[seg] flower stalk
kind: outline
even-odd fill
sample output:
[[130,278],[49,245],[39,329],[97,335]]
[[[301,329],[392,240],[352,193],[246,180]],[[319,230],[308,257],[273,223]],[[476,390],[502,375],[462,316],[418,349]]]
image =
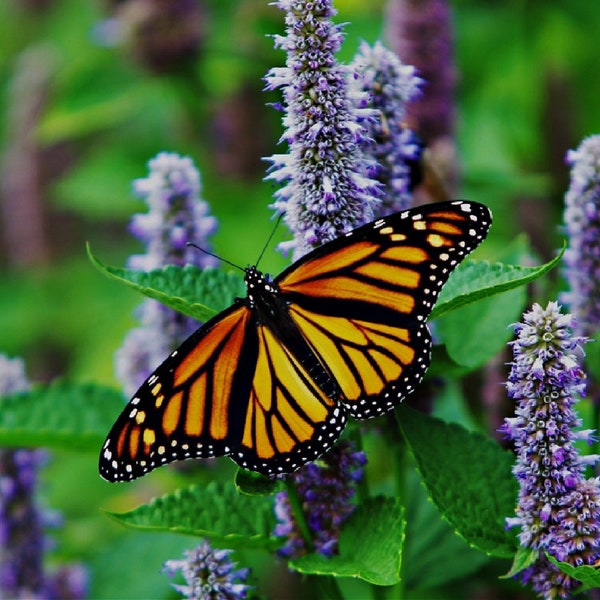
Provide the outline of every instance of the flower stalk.
[[382,185],[382,201],[376,212],[378,217],[409,208],[412,204],[412,164],[420,158],[421,146],[417,141],[414,133],[406,126],[406,108],[409,102],[419,96],[422,81],[416,74],[415,68],[409,65],[404,65],[394,53],[377,41],[372,47],[363,41],[350,67],[356,72],[351,82],[351,89],[355,90],[353,96],[361,99],[361,107],[365,106],[376,111],[376,118],[366,123],[368,134],[363,144],[363,151],[372,162],[370,175]]
[[567,153],[566,161],[571,167],[571,182],[565,197],[564,223],[568,239],[568,247],[564,254],[565,266],[564,274],[570,289],[560,297],[570,308],[577,320],[577,330],[580,335],[592,335],[600,329],[600,135],[593,135],[583,140],[578,148]]

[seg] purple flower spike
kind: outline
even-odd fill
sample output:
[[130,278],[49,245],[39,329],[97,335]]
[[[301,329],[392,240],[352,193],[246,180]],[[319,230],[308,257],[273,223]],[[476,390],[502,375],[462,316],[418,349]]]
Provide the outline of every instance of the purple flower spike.
[[275,209],[285,215],[285,221],[294,235],[294,240],[279,247],[284,250],[293,249],[293,258],[298,259],[312,249],[340,236],[372,219],[374,206],[378,203],[379,184],[368,175],[368,162],[362,154],[360,147],[367,134],[364,123],[375,116],[372,109],[357,108],[347,84],[349,70],[334,59],[343,39],[340,28],[330,20],[335,13],[331,0],[280,0],[274,4],[286,12],[286,36],[275,36],[275,44],[287,52],[286,67],[271,69],[266,77],[267,89],[283,88],[286,111],[283,122],[286,129],[282,137],[289,145],[290,153],[273,155],[271,173],[266,177],[284,185],[276,193]]
[[411,163],[418,159],[421,153],[421,145],[416,143],[414,133],[403,124],[406,116],[406,105],[412,100],[420,95],[420,86],[424,81],[416,75],[415,67],[403,64],[397,56],[377,41],[373,47],[363,41],[351,66],[356,72],[351,88],[356,90],[355,97],[360,98],[366,94],[368,107],[376,110],[377,118],[368,123],[368,138],[363,145],[364,153],[372,159],[373,169],[371,176],[383,185],[383,197],[381,205],[376,212],[379,217],[408,208],[412,205],[411,180]]
[[245,583],[249,574],[249,569],[236,569],[236,563],[232,562],[230,558],[231,550],[217,550],[212,548],[207,541],[202,541],[195,549],[184,551],[184,558],[177,560],[169,560],[165,562],[164,570],[172,576],[177,571],[181,571],[187,585],[172,584],[172,587],[189,600],[203,600],[213,598],[227,600],[234,600],[246,597],[247,591],[252,588]]
[[[38,469],[44,457],[39,451],[1,449],[0,457],[0,597],[12,598],[38,595],[43,588],[43,533],[42,518],[34,497]],[[28,391],[30,386],[25,373],[24,361],[17,359],[10,359],[4,355],[0,355],[0,398],[9,394]]]
[[[354,510],[354,505],[351,501],[355,493],[357,482],[361,480],[366,459],[364,452],[354,451],[353,445],[347,442],[341,442],[317,463],[310,463],[292,475],[312,537],[314,550],[328,557],[337,553],[339,536],[343,524]],[[287,538],[286,544],[278,551],[282,557],[297,557],[307,552],[307,548],[293,513],[287,492],[281,492],[276,495],[275,513],[279,522],[274,530],[275,535]]]
[[600,481],[596,478],[584,479],[585,466],[599,461],[597,456],[580,457],[574,443],[581,438],[590,439],[591,431],[576,431],[582,423],[573,407],[585,390],[585,376],[579,364],[586,338],[572,334],[576,319],[571,314],[561,314],[557,302],[550,302],[545,309],[536,303],[515,328],[517,339],[512,343],[514,356],[507,384],[508,395],[517,402],[515,417],[506,419],[502,430],[514,443],[517,454],[517,462],[513,469],[520,488],[516,516],[506,520],[509,527],[521,526],[519,537],[521,546],[539,551],[539,557],[534,564],[521,572],[521,581],[531,583],[534,590],[546,599],[566,598],[582,584],[565,575],[546,559],[545,553],[576,566],[595,564],[600,557]]
[[600,135],[594,135],[583,140],[577,150],[568,152],[566,159],[571,168],[571,183],[565,197],[564,221],[569,244],[564,256],[566,267],[564,274],[569,285],[569,291],[562,296],[561,300],[565,302],[577,319],[579,333],[583,335],[591,335],[600,328]]
[[[188,245],[188,241],[204,249],[209,249],[208,237],[214,233],[217,225],[215,217],[209,215],[209,205],[200,198],[201,187],[200,174],[190,158],[163,152],[148,162],[149,172],[148,177],[134,181],[134,192],[145,200],[149,208],[147,213],[134,215],[130,228],[132,233],[146,244],[147,254],[131,256],[128,262],[130,269],[151,270],[171,264],[182,266],[192,264],[203,268],[215,266],[215,259]],[[199,326],[198,322],[153,300],[145,300],[136,311],[141,326],[130,331],[115,358],[117,378],[122,382],[126,395],[132,395],[169,353],[183,342]]]
[[200,174],[190,158],[171,153],[162,152],[148,162],[149,172],[148,177],[135,180],[133,186],[135,193],[147,202],[149,209],[148,213],[134,215],[131,224],[131,232],[148,246],[146,254],[131,256],[127,265],[131,268],[149,271],[170,264],[182,265],[191,264],[201,267],[215,266],[215,259],[186,245],[189,241],[203,248],[208,248],[207,238],[216,231],[217,223],[216,218],[209,215],[209,204],[200,198],[201,187]]
[[[32,598],[77,600],[85,596],[87,589],[87,572],[82,565],[62,565],[56,573],[44,574],[43,565],[44,552],[48,541],[44,534],[44,529],[50,521],[57,522],[59,515],[40,508],[36,500],[38,470],[46,462],[47,454],[44,450],[16,449],[0,449],[0,598]],[[0,353],[0,410],[4,396],[30,390],[30,384],[25,373],[24,362],[20,359],[10,359]]]

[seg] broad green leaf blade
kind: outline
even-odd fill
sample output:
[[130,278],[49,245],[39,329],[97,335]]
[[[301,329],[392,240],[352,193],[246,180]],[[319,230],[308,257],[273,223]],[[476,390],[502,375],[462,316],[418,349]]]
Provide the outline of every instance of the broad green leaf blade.
[[98,451],[115,419],[125,405],[125,399],[121,393],[116,390],[102,386],[90,384],[79,384],[62,381],[58,381],[46,386],[36,386],[31,391],[7,396],[0,399],[0,446],[21,447],[40,447],[88,450]]
[[239,493],[251,496],[261,496],[272,495],[278,492],[285,490],[285,485],[283,480],[274,478],[244,469],[238,468],[236,472],[234,483],[236,488]]
[[122,524],[141,529],[170,531],[208,538],[221,548],[256,548],[275,549],[281,545],[281,540],[273,536],[272,532],[276,523],[273,507],[273,499],[269,497],[240,495],[231,482],[225,483],[212,482],[206,486],[192,486],[161,497],[125,513],[107,513]]
[[173,265],[147,272],[109,266],[104,264],[94,256],[88,245],[88,255],[93,264],[105,275],[126,284],[137,291],[201,322],[207,321],[217,313],[232,304],[236,297],[245,296],[245,288],[242,277],[233,272],[225,273],[218,269],[201,269],[192,265],[181,267]]
[[449,424],[436,418],[418,412],[402,404],[396,411],[397,418],[405,438],[416,461],[417,467],[433,501],[444,517],[461,537],[469,544],[490,555],[501,557],[513,557],[517,545],[514,534],[505,529],[505,518],[514,514],[517,497],[517,483],[512,473],[513,455],[503,450],[492,440],[477,432],[471,432],[456,424]]
[[432,504],[416,470],[411,468],[405,485],[406,495],[406,540],[403,552],[403,563],[408,567],[404,569],[403,589],[410,590],[410,598],[428,598],[431,594],[431,590],[468,577],[493,560],[493,558],[467,545],[461,537],[457,536],[451,526],[439,516],[438,509]]
[[529,283],[542,276],[556,266],[560,261],[564,252],[564,247],[559,255],[549,262],[537,267],[526,267],[499,263],[491,264],[486,261],[466,261],[459,265],[441,291],[439,298],[429,318],[433,319],[466,304],[504,292]]
[[406,526],[403,508],[399,499],[380,497],[369,499],[357,507],[343,527],[339,542],[339,555],[328,558],[318,553],[303,556],[290,562],[291,567],[303,573],[311,574],[330,575],[341,577],[357,577],[375,585],[388,586],[400,582],[400,566]]
[[577,567],[565,562],[560,562],[550,555],[546,554],[549,560],[562,571],[571,577],[583,583],[586,589],[600,588],[600,569],[589,565],[585,565]]
[[456,363],[472,369],[486,363],[504,347],[512,335],[512,330],[509,326],[519,320],[526,301],[526,287],[520,287],[460,308],[444,315],[436,321],[436,333],[441,343],[445,345],[448,354]]

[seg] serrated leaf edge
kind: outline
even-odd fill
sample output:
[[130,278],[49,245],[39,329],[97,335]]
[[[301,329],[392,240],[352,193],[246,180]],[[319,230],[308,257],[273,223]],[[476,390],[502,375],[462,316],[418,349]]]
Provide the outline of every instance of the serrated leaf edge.
[[145,296],[158,301],[186,315],[201,321],[206,321],[216,315],[217,311],[210,307],[204,304],[196,302],[192,302],[180,296],[172,296],[156,288],[139,284],[117,273],[139,273],[152,278],[153,274],[165,274],[176,265],[168,265],[164,267],[147,272],[131,269],[110,266],[99,260],[92,252],[90,244],[86,242],[86,248],[88,256],[93,265],[103,274],[107,277],[120,282],[137,291]]
[[490,286],[484,286],[463,294],[458,294],[445,301],[442,296],[441,302],[436,304],[429,317],[430,320],[441,316],[446,313],[476,301],[490,297],[530,283],[535,280],[544,275],[556,266],[560,261],[566,249],[566,243],[563,243],[563,247],[555,258],[542,265],[531,267],[516,265],[509,265],[500,262],[492,263],[488,261],[467,261],[462,264],[486,264],[491,267],[498,266],[502,268],[516,270],[526,270],[526,274],[523,277],[494,284]]
[[[592,575],[598,574],[600,577],[600,569],[591,565],[582,565],[578,567],[575,566],[563,561],[559,561],[550,554],[546,553],[547,559],[564,573],[586,585],[585,589],[593,589],[585,582],[585,573]],[[577,573],[581,573],[578,577]]]

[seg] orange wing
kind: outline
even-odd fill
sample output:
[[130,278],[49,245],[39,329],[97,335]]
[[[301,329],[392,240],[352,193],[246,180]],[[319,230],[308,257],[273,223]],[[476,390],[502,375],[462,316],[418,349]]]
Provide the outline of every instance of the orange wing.
[[491,223],[490,209],[480,204],[466,201],[453,201],[423,206],[391,215],[352,231],[345,236],[318,248],[284,271],[274,280],[289,303],[297,303],[320,314],[362,319],[372,322],[412,326],[426,320],[434,305],[440,290],[452,271],[486,236]]
[[421,324],[413,328],[402,328],[354,319],[323,316],[296,306],[291,309],[292,317],[320,360],[326,367],[342,391],[341,401],[352,417],[363,419],[374,417],[392,409],[420,383],[430,363],[431,338],[426,324]]

